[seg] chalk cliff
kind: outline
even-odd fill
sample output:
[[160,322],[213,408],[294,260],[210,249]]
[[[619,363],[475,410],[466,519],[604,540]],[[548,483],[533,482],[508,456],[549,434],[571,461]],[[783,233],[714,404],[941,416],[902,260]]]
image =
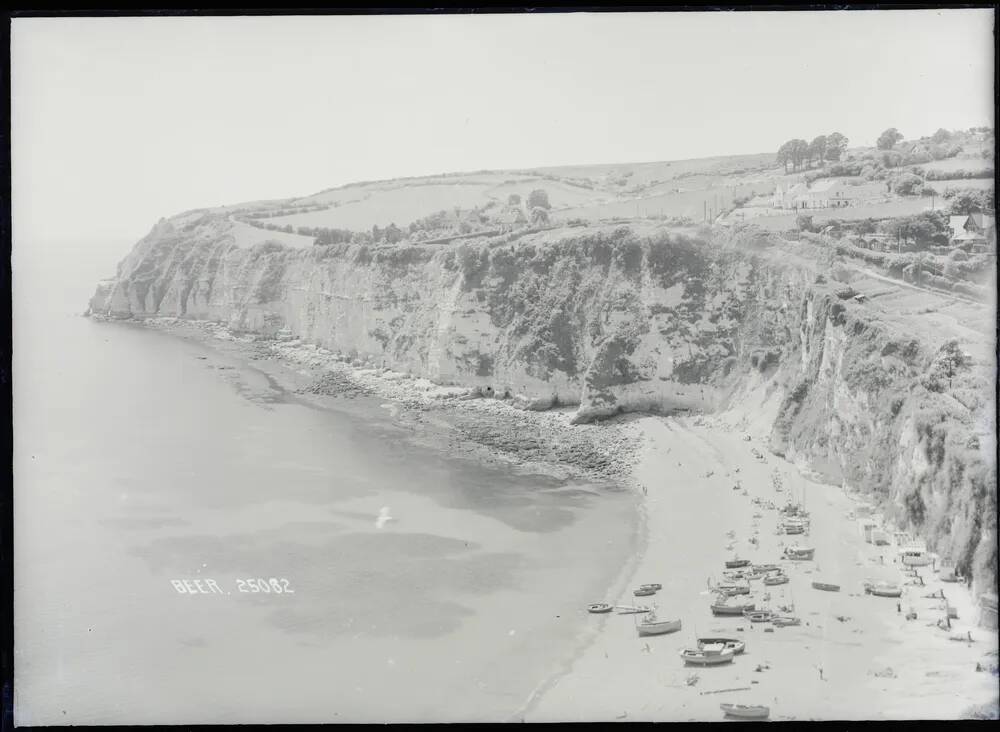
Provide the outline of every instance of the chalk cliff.
[[581,422],[627,410],[717,412],[749,388],[767,391],[781,401],[771,432],[772,448],[829,478],[868,491],[892,515],[924,534],[930,546],[985,588],[996,585],[996,468],[992,448],[993,366],[967,356],[961,343],[911,335],[904,326],[882,322],[863,303],[841,298],[808,261],[786,255],[780,243],[752,230],[722,234],[703,229],[642,225],[553,229],[442,245],[334,245],[292,250],[267,241],[248,248],[238,246],[226,214],[194,212],[161,221],[119,265],[117,277],[100,284],[89,306],[93,315],[122,318],[168,316],[219,321],[232,330],[272,337],[283,331],[365,362],[517,400],[529,409],[576,404]]

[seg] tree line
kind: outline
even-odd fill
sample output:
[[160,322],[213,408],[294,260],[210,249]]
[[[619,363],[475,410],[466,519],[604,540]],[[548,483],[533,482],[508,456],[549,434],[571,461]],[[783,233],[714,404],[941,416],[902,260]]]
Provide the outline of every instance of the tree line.
[[819,135],[810,142],[797,138],[785,142],[777,151],[777,162],[785,167],[786,173],[790,164],[793,170],[798,170],[804,165],[811,167],[813,161],[839,161],[846,150],[849,141],[847,137],[837,131],[827,135]]

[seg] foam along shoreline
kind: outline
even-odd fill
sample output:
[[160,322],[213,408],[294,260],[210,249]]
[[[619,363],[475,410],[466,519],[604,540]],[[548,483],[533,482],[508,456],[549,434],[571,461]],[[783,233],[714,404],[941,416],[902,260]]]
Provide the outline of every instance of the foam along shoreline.
[[[662,583],[664,588],[651,598],[660,618],[682,618],[682,631],[652,638],[638,636],[632,615],[594,616],[594,641],[522,713],[525,721],[722,721],[721,703],[770,706],[772,720],[961,719],[976,704],[996,704],[996,675],[975,671],[977,665],[997,667],[997,633],[977,628],[974,603],[965,585],[940,582],[929,566],[919,570],[926,586],[905,585],[900,600],[867,596],[862,585],[870,578],[904,582],[901,565],[891,562],[897,548],[866,545],[851,515],[855,502],[841,487],[824,485],[804,477],[793,464],[768,453],[759,410],[693,418],[642,417],[627,426],[642,444],[633,477],[644,493],[648,535],[629,582],[598,602],[633,604],[632,590],[644,583]],[[773,609],[790,604],[802,622],[800,626],[772,628],[737,617],[712,617],[708,581],[721,582],[725,562],[736,554],[758,563],[781,563],[792,580],[787,584],[769,587],[753,582],[754,600]],[[685,667],[677,653],[704,636],[736,636],[746,641],[746,652],[730,664],[712,668]],[[800,500],[804,490],[810,520],[808,535],[777,535],[780,509],[792,493]],[[814,561],[782,562],[782,548],[795,543],[817,548]],[[941,600],[926,597],[942,589],[958,615],[948,632],[935,626],[946,615]],[[813,580],[840,584],[840,592],[822,592],[811,587]],[[954,642],[949,636],[971,633],[973,643]],[[775,510],[758,507],[753,498],[774,501]],[[775,489],[774,475],[780,475],[781,492]],[[732,487],[738,478],[747,494]]]

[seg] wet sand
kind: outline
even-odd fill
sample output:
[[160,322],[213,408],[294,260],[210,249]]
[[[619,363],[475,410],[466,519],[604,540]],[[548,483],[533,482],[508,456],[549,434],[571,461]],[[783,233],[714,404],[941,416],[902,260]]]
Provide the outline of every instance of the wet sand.
[[[997,676],[973,670],[979,661],[996,663],[997,634],[976,628],[972,601],[965,586],[938,582],[930,567],[919,570],[927,586],[906,586],[899,613],[896,600],[865,595],[862,583],[867,579],[902,579],[893,548],[867,545],[849,515],[856,502],[841,489],[804,478],[793,465],[765,451],[765,412],[698,418],[640,417],[627,426],[643,443],[634,476],[640,493],[645,489],[646,547],[626,585],[597,600],[621,605],[654,602],[660,619],[682,619],[683,629],[675,634],[639,638],[634,625],[636,615],[592,615],[594,641],[572,662],[569,672],[554,680],[532,700],[522,715],[528,721],[721,721],[721,702],[769,705],[773,720],[904,719],[952,719],[962,717],[972,705],[996,699]],[[721,582],[725,561],[737,554],[754,562],[783,564],[792,581],[775,588],[752,582],[754,601],[772,609],[792,603],[802,625],[764,631],[772,625],[711,615],[708,577]],[[730,665],[706,668],[686,667],[677,653],[707,635],[735,636],[746,640],[747,650]],[[777,535],[778,512],[751,503],[756,496],[781,508],[791,492],[799,500],[803,496],[812,521],[808,536]],[[959,614],[950,633],[932,626],[945,615],[940,601],[923,597],[942,588]],[[815,561],[781,561],[783,545],[815,546]],[[634,598],[631,591],[641,583],[662,583],[663,587],[654,597]],[[840,584],[840,592],[824,592],[811,587],[812,580]],[[958,643],[948,638],[969,629],[975,643]],[[775,470],[781,477],[782,492],[773,487]],[[748,495],[732,487],[739,478]],[[917,612],[917,620],[904,619],[911,608]],[[749,544],[756,525],[758,545]],[[742,439],[749,428],[752,441]]]

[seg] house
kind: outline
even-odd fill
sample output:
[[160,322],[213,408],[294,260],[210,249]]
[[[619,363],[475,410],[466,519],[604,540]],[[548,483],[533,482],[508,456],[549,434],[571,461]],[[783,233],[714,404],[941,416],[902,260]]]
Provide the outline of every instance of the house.
[[816,181],[810,186],[800,183],[784,189],[779,183],[772,198],[772,204],[775,208],[794,209],[817,209],[843,207],[861,205],[879,201],[888,198],[888,191],[884,183],[867,183],[855,184],[849,179],[831,178]]
[[996,246],[996,224],[994,215],[983,214],[982,212],[974,212],[964,215],[954,215],[949,217],[949,226],[951,230],[950,245],[971,249],[976,252],[995,250]]

